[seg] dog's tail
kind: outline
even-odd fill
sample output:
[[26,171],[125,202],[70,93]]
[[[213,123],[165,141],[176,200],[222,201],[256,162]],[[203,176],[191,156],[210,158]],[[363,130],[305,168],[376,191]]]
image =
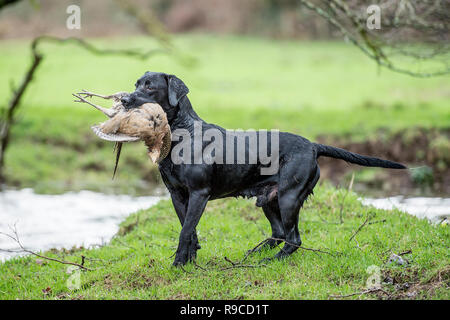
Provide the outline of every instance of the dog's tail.
[[345,161],[363,166],[372,167],[377,167],[397,169],[407,169],[407,167],[402,164],[395,162],[387,160],[356,154],[340,148],[319,144],[314,143],[315,147],[317,151],[317,157],[324,156],[339,159],[345,160]]

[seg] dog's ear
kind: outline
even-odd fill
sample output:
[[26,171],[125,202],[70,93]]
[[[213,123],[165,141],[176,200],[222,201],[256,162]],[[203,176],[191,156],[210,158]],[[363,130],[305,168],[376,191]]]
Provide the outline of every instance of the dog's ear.
[[170,105],[174,107],[177,106],[180,100],[189,93],[189,90],[182,80],[181,80],[177,77],[173,75],[168,75],[168,96]]

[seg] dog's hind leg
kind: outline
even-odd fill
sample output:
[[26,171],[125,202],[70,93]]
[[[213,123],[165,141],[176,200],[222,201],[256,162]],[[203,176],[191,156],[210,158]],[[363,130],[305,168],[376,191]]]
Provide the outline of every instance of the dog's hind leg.
[[[267,203],[262,206],[263,211],[266,217],[269,221],[271,226],[272,232],[272,238],[280,239],[284,239],[284,230],[280,212],[278,204],[278,198],[275,197],[274,199]],[[268,248],[274,248],[279,245],[283,241],[279,240],[269,239],[266,243],[256,250],[254,251],[259,251]]]
[[[301,240],[298,228],[299,212],[304,202],[312,191],[318,180],[320,175],[320,170],[315,162],[308,170],[310,172],[301,174],[294,175],[287,183],[280,187],[278,195],[278,200],[285,236],[285,246],[276,254],[274,258],[283,258],[290,255],[298,249],[302,243]],[[296,182],[292,185],[292,178]],[[296,178],[297,175],[301,178]]]

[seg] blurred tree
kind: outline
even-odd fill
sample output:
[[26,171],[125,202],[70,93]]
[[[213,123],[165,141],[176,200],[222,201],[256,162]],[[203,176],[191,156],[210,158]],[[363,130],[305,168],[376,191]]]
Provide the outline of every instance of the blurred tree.
[[4,107],[0,106],[0,184],[5,182],[4,168],[5,164],[5,153],[9,145],[11,129],[15,122],[15,116],[20,105],[21,99],[26,90],[29,86],[44,57],[44,55],[38,50],[38,46],[43,42],[53,42],[61,44],[71,43],[79,46],[85,49],[89,52],[96,55],[121,55],[144,60],[157,53],[164,52],[164,50],[157,48],[148,50],[147,52],[142,52],[134,50],[124,49],[100,49],[82,39],[76,38],[60,38],[49,36],[41,36],[34,39],[31,44],[32,61],[17,89],[12,88],[12,95],[8,104]]
[[[39,52],[38,47],[42,42],[54,42],[62,44],[71,43],[82,47],[91,53],[98,55],[123,55],[140,59],[145,59],[157,53],[174,51],[169,38],[159,22],[153,16],[149,11],[139,11],[130,1],[124,0],[116,0],[121,3],[123,9],[135,16],[142,25],[146,28],[146,32],[154,36],[159,41],[161,48],[150,49],[146,52],[126,49],[119,50],[111,49],[100,49],[86,41],[82,39],[72,37],[66,38],[60,38],[46,35],[37,37],[32,41],[31,45],[32,61],[17,89],[12,86],[12,95],[8,104],[4,106],[0,106],[0,185],[5,182],[4,168],[5,166],[5,154],[10,142],[11,129],[15,122],[15,116],[20,105],[21,99],[36,73],[44,57],[42,53]],[[0,10],[7,5],[21,0],[0,0]]]
[[[217,32],[257,33],[278,37],[293,37],[332,38],[341,37],[355,45],[380,66],[385,67],[393,71],[417,77],[431,77],[450,73],[449,62],[449,48],[450,0],[444,0],[249,0],[245,1],[235,0],[222,1],[218,0],[170,0],[161,5],[161,0],[149,0],[146,4],[150,3],[154,10],[170,30],[183,32],[200,29]],[[132,3],[139,8],[138,13],[146,9],[143,0],[117,0],[115,1]]]
[[[326,20],[333,26],[349,41],[355,45],[379,65],[395,71],[417,77],[428,77],[442,75],[450,73],[449,62],[450,28],[450,1],[434,0],[400,0],[396,1],[390,0],[352,0],[348,1],[334,0],[299,0],[300,3]],[[379,14],[380,25],[373,27],[373,19],[375,14]]]
[[21,1],[19,0],[0,0],[0,10],[4,8],[2,7],[7,7],[5,6]]
[[154,37],[167,49],[173,48],[172,47],[169,36],[163,25],[150,8],[145,6],[140,5],[135,3],[131,0],[115,0],[115,1],[123,11],[134,18],[138,23],[143,32]]

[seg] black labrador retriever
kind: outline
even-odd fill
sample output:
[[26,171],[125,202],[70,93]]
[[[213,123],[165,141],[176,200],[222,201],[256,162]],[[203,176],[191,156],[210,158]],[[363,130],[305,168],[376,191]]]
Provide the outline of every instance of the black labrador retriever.
[[[237,144],[216,144],[215,152],[209,153],[214,157],[199,161],[196,157],[199,153],[204,155],[212,141],[226,140],[229,132],[217,125],[206,123],[195,113],[187,96],[189,89],[178,77],[163,73],[147,72],[137,81],[135,91],[121,100],[127,109],[138,107],[144,103],[151,102],[158,103],[165,110],[174,138],[177,131],[184,133],[183,140],[173,138],[171,154],[159,163],[159,169],[163,180],[170,193],[174,207],[182,226],[178,247],[173,265],[183,265],[195,259],[199,245],[196,232],[196,227],[209,200],[236,196],[257,197],[256,205],[261,207],[271,226],[273,238],[285,240],[285,245],[273,258],[283,258],[297,250],[301,243],[298,227],[299,211],[307,197],[312,193],[320,175],[317,159],[321,156],[332,157],[363,166],[399,169],[406,169],[404,165],[391,161],[360,155],[341,149],[311,142],[300,136],[285,132],[261,131],[256,132],[256,146],[248,139],[241,140],[241,150]],[[254,157],[255,153],[260,154],[262,149],[272,151],[270,163]],[[281,240],[272,240],[265,244],[272,248],[280,244]],[[275,161],[277,165],[275,172],[263,174],[265,168],[268,172]],[[210,139],[200,138],[212,131]],[[222,154],[228,158],[223,162],[218,156]],[[194,151],[180,148],[180,143]],[[245,155],[246,162],[237,160]],[[240,138],[238,133],[236,137],[232,137],[234,142]],[[276,143],[278,148],[272,148]]]

